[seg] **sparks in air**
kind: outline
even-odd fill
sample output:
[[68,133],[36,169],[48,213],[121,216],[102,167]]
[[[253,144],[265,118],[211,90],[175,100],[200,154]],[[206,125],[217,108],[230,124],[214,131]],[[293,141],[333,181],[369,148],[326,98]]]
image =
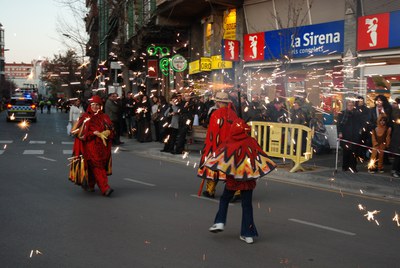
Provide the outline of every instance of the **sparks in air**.
[[368,169],[374,169],[376,166],[376,161],[378,160],[374,159],[371,159],[368,164]]
[[399,216],[396,211],[394,218],[392,219],[395,223],[396,221],[397,226],[400,227],[400,221]]
[[367,218],[368,221],[374,221],[378,224],[376,225],[379,225],[378,221],[375,219],[375,215],[376,215],[381,211],[375,210],[373,211],[368,211],[366,212],[368,213],[363,215]]
[[29,123],[30,122],[26,120],[22,120],[18,125],[19,128],[22,129],[28,129],[30,125]]

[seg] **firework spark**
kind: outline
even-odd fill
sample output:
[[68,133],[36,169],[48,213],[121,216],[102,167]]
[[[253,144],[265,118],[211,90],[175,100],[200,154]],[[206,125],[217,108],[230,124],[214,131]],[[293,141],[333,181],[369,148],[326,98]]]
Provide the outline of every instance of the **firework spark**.
[[366,212],[368,213],[363,215],[367,218],[368,221],[375,221],[377,225],[379,225],[378,221],[374,218],[376,214],[377,216],[377,214],[381,212],[377,210],[373,210],[375,211],[368,211]]
[[374,159],[371,158],[371,159],[368,164],[368,169],[374,169],[376,166],[376,161],[378,160]]
[[395,212],[395,215],[393,219],[392,219],[395,223],[396,221],[397,226],[400,227],[400,223],[399,214],[398,216],[397,212]]
[[25,120],[22,120],[18,125],[19,128],[22,129],[29,129],[29,121]]

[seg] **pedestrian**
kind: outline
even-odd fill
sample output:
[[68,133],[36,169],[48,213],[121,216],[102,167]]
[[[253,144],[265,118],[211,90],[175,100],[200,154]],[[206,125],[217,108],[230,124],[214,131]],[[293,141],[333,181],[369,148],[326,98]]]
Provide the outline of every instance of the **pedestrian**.
[[161,140],[160,133],[160,127],[159,123],[160,119],[160,106],[161,108],[160,101],[160,100],[157,95],[156,97],[155,94],[152,98],[151,115],[151,121],[153,125],[154,129],[154,135],[155,141],[159,141]]
[[120,145],[124,143],[120,141],[121,128],[120,122],[122,115],[122,111],[121,106],[118,102],[118,94],[116,93],[110,93],[107,100],[105,104],[105,112],[109,117],[114,127],[115,133],[113,140],[113,145]]
[[391,175],[396,178],[400,178],[400,108],[399,110],[400,99],[398,98],[397,97],[395,101],[398,107],[394,106],[392,113],[393,129],[392,133],[392,137],[390,146],[390,150],[393,154],[394,160],[392,166]]
[[76,99],[74,103],[71,107],[69,113],[69,123],[73,126],[76,124],[79,118],[84,111],[82,106],[81,103],[80,99]]
[[258,232],[254,222],[252,202],[252,197],[253,191],[256,186],[256,180],[261,177],[271,172],[277,165],[269,159],[267,155],[258,144],[256,140],[250,136],[251,128],[245,123],[243,119],[236,117],[231,125],[227,139],[219,145],[214,154],[207,159],[203,167],[214,171],[223,172],[226,176],[225,186],[224,191],[220,199],[219,208],[215,218],[214,223],[209,229],[210,232],[217,233],[224,230],[226,222],[229,203],[236,191],[240,190],[241,194],[242,214],[241,229],[239,239],[251,245],[254,241],[254,237],[258,236]]
[[188,93],[184,95],[184,100],[180,102],[179,109],[179,127],[176,145],[175,149],[170,153],[175,154],[182,154],[184,151],[185,146],[186,142],[186,138],[188,131],[192,128],[195,110],[195,105],[193,97],[194,97],[194,93]]
[[[386,115],[382,113],[378,117],[376,125],[378,125],[372,131],[372,144],[373,148],[370,161],[368,168],[369,173],[374,173],[378,170],[379,173],[384,173],[383,165],[384,157],[384,151],[390,146],[391,134],[391,127],[388,126],[388,119]],[[378,161],[377,170],[375,164],[377,160]],[[378,154],[378,159],[376,158]]]
[[43,114],[43,110],[45,105],[45,100],[41,99],[43,100],[40,100],[39,105],[41,112],[41,114]]
[[343,150],[342,169],[344,171],[358,172],[357,168],[356,149],[358,145],[356,145],[360,142],[359,115],[355,110],[355,105],[354,101],[348,100],[346,104],[346,109],[340,112],[338,116],[338,122],[337,126],[338,134],[338,138],[341,140],[340,143]]
[[168,118],[169,117],[165,116],[167,110],[170,108],[168,103],[167,102],[165,97],[164,96],[160,96],[159,101],[159,110],[158,108],[159,117],[158,124],[160,132],[160,138],[159,142],[164,142],[166,130],[167,129],[170,122],[169,123]]
[[50,114],[51,113],[51,109],[52,103],[49,99],[46,101],[47,111],[47,113]]
[[137,120],[137,140],[140,142],[151,142],[152,140],[151,127],[151,107],[150,102],[147,96],[148,95],[142,95],[141,100],[138,104],[137,107],[136,112]]
[[[357,98],[355,110],[359,117],[359,126],[356,128],[360,129],[360,139],[361,145],[368,146],[369,148],[372,144],[371,139],[370,129],[371,121],[370,116],[371,118],[371,114],[370,110],[365,104],[364,98],[362,96],[358,96]],[[367,159],[367,154],[368,150],[367,148],[362,146],[358,146],[356,150],[357,152],[357,157],[362,161],[368,160]]]
[[134,109],[135,105],[135,101],[132,92],[128,92],[127,97],[124,103],[123,102],[124,113],[127,129],[128,138],[131,139],[134,135],[136,128],[135,120],[134,116],[135,112]]
[[108,184],[108,175],[111,175],[112,171],[112,163],[111,152],[112,140],[114,133],[114,128],[109,116],[102,111],[102,101],[100,97],[96,95],[90,99],[90,105],[85,113],[80,117],[77,125],[77,129],[73,130],[77,137],[74,144],[74,156],[79,157],[82,153],[87,173],[87,178],[82,183],[82,187],[87,191],[93,192],[96,184],[104,196],[110,196],[113,190]]
[[170,105],[168,109],[167,108],[164,114],[164,118],[165,116],[169,122],[168,126],[165,132],[164,147],[161,151],[162,152],[172,152],[174,149],[175,144],[178,133],[179,125],[179,115],[178,96],[174,93],[171,98]]

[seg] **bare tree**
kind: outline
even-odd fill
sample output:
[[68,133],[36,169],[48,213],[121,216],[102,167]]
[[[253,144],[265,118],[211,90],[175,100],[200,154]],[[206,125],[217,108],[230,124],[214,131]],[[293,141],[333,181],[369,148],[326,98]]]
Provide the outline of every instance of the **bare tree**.
[[86,45],[88,41],[88,35],[86,31],[85,19],[87,12],[85,0],[53,0],[66,9],[65,16],[57,16],[56,29],[59,35],[61,42],[69,49],[76,50],[77,46],[79,49],[75,54],[81,55],[81,59],[82,63],[86,53]]

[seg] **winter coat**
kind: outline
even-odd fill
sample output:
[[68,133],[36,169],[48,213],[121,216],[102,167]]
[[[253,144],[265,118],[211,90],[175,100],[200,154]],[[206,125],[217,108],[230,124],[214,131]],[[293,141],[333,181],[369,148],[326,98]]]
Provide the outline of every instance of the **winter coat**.
[[[360,140],[361,135],[360,134],[360,125],[359,123],[360,119],[359,114],[355,112],[355,109],[351,111],[345,110],[340,112],[338,116],[337,127],[338,133],[342,135],[342,139],[358,143]],[[343,143],[340,145],[344,146],[345,144]],[[352,145],[348,144],[346,145],[350,146]]]
[[394,152],[395,153],[400,153],[400,111],[398,108],[397,110],[393,110],[392,115],[393,124],[392,131],[392,138],[390,146],[390,151]]

